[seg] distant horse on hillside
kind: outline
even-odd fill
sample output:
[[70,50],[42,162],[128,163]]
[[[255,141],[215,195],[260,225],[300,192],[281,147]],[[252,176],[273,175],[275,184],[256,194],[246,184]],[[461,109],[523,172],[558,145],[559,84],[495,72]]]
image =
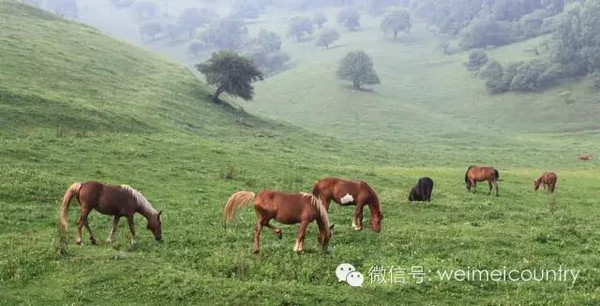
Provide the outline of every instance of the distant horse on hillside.
[[431,195],[433,187],[433,180],[428,177],[423,177],[418,180],[417,185],[412,188],[409,195],[409,201],[424,201],[428,202],[431,201]]
[[579,159],[583,161],[591,161],[593,158],[592,154],[582,154],[578,156]]
[[105,215],[110,215],[114,216],[110,233],[107,242],[111,243],[121,217],[126,217],[128,222],[131,233],[131,247],[135,246],[134,214],[138,213],[144,216],[148,222],[146,227],[151,231],[158,242],[162,240],[161,222],[160,218],[162,211],[156,211],[145,197],[138,191],[127,185],[106,185],[92,181],[81,183],[75,183],[70,186],[64,195],[62,203],[60,207],[60,225],[62,230],[67,231],[68,225],[68,209],[72,198],[76,197],[80,205],[81,213],[77,223],[77,231],[76,244],[82,244],[82,227],[85,226],[89,233],[91,244],[97,244],[88,222],[88,215],[93,209]]
[[314,184],[312,194],[319,197],[323,202],[328,211],[331,200],[341,205],[356,205],[353,218],[352,227],[356,230],[363,230],[363,209],[364,205],[368,205],[371,213],[370,225],[372,230],[379,233],[381,229],[381,221],[383,218],[380,208],[378,197],[376,193],[366,182],[357,180],[347,180],[329,177],[319,180]]
[[548,190],[551,193],[555,192],[554,191],[556,186],[557,176],[554,172],[545,172],[536,180],[534,180],[534,184],[535,190],[536,191],[539,189],[540,185],[543,185],[543,188]]
[[265,190],[256,195],[255,193],[247,191],[241,191],[231,195],[224,209],[225,220],[228,221],[234,217],[237,207],[245,205],[253,201],[258,221],[254,231],[254,242],[253,253],[259,253],[260,241],[260,235],[263,227],[270,228],[281,240],[282,236],[282,230],[275,227],[268,222],[273,219],[283,224],[295,224],[300,223],[298,234],[293,250],[298,253],[302,252],[305,235],[310,222],[316,220],[319,230],[318,240],[323,250],[327,249],[328,242],[332,235],[333,224],[330,227],[327,211],[320,199],[308,193],[285,193]]
[[476,193],[476,183],[478,182],[487,181],[489,185],[489,190],[488,195],[491,194],[494,185],[496,192],[496,196],[499,196],[498,186],[499,176],[499,171],[492,167],[483,167],[472,165],[468,169],[465,175],[465,181],[467,190],[470,191],[473,187],[473,192]]

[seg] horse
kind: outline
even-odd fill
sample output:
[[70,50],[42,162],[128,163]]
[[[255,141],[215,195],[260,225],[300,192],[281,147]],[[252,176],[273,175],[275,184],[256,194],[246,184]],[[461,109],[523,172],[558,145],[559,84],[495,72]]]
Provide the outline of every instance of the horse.
[[592,154],[582,154],[578,156],[579,159],[583,161],[591,161],[593,158]]
[[473,192],[476,193],[476,183],[478,182],[487,181],[489,185],[489,190],[488,195],[490,195],[494,185],[496,192],[496,196],[499,196],[498,185],[499,178],[499,174],[498,170],[492,167],[483,167],[472,165],[468,169],[465,175],[465,180],[467,191],[470,191],[473,187]]
[[551,193],[555,192],[554,191],[556,186],[557,176],[554,172],[545,172],[536,180],[534,180],[535,192],[539,189],[540,185],[543,185],[543,188],[548,190]]
[[380,208],[378,197],[376,193],[366,182],[357,180],[347,180],[338,178],[328,177],[316,182],[313,187],[312,194],[318,197],[322,200],[325,207],[328,211],[331,200],[341,205],[355,205],[354,215],[352,223],[353,230],[363,230],[363,209],[364,205],[368,205],[371,213],[370,225],[372,230],[379,233],[381,229],[381,221],[383,218]]
[[423,177],[418,180],[417,184],[411,189],[408,200],[411,201],[422,201],[431,202],[431,195],[434,183],[432,179],[428,177]]
[[233,218],[238,208],[254,201],[254,206],[257,216],[257,224],[254,230],[254,240],[253,253],[258,255],[260,244],[260,236],[263,226],[271,229],[277,236],[280,240],[282,237],[282,230],[268,223],[273,219],[282,224],[294,224],[301,223],[293,250],[298,253],[302,253],[304,246],[304,239],[309,223],[316,220],[319,230],[318,241],[324,251],[326,251],[328,243],[333,233],[332,232],[334,225],[330,225],[327,212],[321,200],[311,194],[305,193],[288,193],[266,190],[256,194],[249,191],[240,191],[231,195],[224,209],[224,215],[226,223]]
[[121,217],[126,217],[131,234],[131,247],[135,247],[135,242],[134,214],[138,213],[144,216],[147,220],[147,227],[153,234],[157,241],[162,241],[161,218],[162,211],[156,211],[147,199],[138,191],[127,185],[107,185],[93,181],[80,183],[75,183],[70,186],[65,193],[60,208],[60,228],[66,232],[68,228],[68,209],[72,198],[76,197],[79,203],[81,214],[77,222],[77,231],[76,244],[81,245],[82,241],[82,227],[85,226],[90,236],[90,240],[91,244],[96,244],[96,240],[88,223],[88,214],[94,209],[102,214],[114,216],[112,222],[112,227],[106,243],[112,243],[115,234]]

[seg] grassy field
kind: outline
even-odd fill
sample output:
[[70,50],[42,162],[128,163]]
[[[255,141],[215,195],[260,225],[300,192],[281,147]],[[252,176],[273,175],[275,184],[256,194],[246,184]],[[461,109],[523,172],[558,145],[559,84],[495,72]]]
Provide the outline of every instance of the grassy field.
[[[247,114],[238,108],[210,103],[208,89],[183,67],[146,51],[113,40],[86,26],[70,23],[12,1],[0,0],[0,217],[0,304],[246,304],[255,305],[338,304],[597,304],[599,292],[600,213],[596,208],[600,194],[598,162],[580,163],[574,155],[597,148],[598,133],[561,131],[562,126],[573,125],[575,131],[592,122],[590,112],[568,124],[556,121],[557,129],[509,128],[500,120],[494,121],[491,135],[478,123],[489,118],[486,110],[501,108],[487,99],[478,107],[475,99],[443,107],[427,86],[435,80],[420,76],[425,84],[414,88],[411,99],[380,86],[373,92],[354,93],[340,86],[332,86],[329,93],[313,94],[308,83],[299,82],[309,71],[335,83],[327,68],[300,65],[259,85],[259,100],[244,107],[260,115],[288,120],[309,130]],[[302,256],[292,252],[297,226],[283,226],[282,241],[267,231],[263,233],[261,255],[251,255],[254,213],[249,206],[227,227],[220,212],[228,196],[235,191],[268,188],[293,191],[309,191],[314,181],[326,174],[367,180],[379,193],[385,218],[381,234],[350,229],[352,209],[333,205],[329,215],[337,229],[327,254],[317,250],[317,226],[311,224]],[[142,218],[136,216],[138,248],[130,250],[127,230],[123,221],[114,244],[105,244],[111,218],[93,212],[89,218],[100,245],[74,245],[75,206],[70,211],[69,255],[60,255],[56,223],[59,200],[70,183],[91,179],[112,183],[128,183],[141,191],[164,215],[163,228],[164,244],[155,243]],[[432,271],[424,284],[376,284],[369,281],[368,270],[375,265],[409,267],[422,266],[428,271],[459,269],[558,269],[560,265],[582,271],[576,282],[464,282],[439,280]],[[465,167],[471,163],[493,163],[500,168],[500,197],[465,193],[463,180]],[[434,199],[429,206],[408,204],[408,190],[424,174],[435,179]],[[342,262],[352,263],[368,280],[362,288],[353,288],[336,280],[334,269]],[[533,192],[532,180],[548,167],[556,170],[560,178],[555,196]],[[503,117],[524,126],[528,123],[510,116],[514,101],[508,101]],[[358,112],[340,102],[370,104],[369,111]],[[450,98],[469,88],[448,85]],[[462,110],[473,108],[473,115],[456,120]],[[279,101],[267,99],[269,91],[279,91]],[[573,114],[556,108],[556,119]],[[449,59],[451,67],[461,65],[458,55]],[[377,69],[393,71],[376,58]],[[474,93],[483,97],[482,88],[470,84]],[[334,101],[327,105],[319,104],[318,96]],[[307,88],[291,87],[285,83],[295,82]],[[416,102],[419,93],[431,95]],[[340,46],[325,53],[343,52]],[[394,100],[403,107],[391,107]]]

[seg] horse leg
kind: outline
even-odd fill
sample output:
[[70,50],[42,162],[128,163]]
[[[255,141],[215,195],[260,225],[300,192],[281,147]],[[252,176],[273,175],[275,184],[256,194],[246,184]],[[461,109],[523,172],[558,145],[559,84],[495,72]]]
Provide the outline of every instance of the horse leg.
[[93,234],[91,229],[89,225],[87,215],[84,220],[84,225],[89,233],[90,237],[89,236],[90,242],[93,245],[97,244]]
[[117,230],[120,217],[115,215],[113,218],[112,225],[109,235],[107,239],[107,243],[109,243],[109,244],[113,242],[114,234],[115,234]]
[[309,222],[307,221],[302,221],[299,229],[298,234],[294,248],[295,252],[299,253],[303,251],[303,245],[306,232]]
[[133,215],[129,215],[131,216],[127,216],[127,219],[131,234],[131,247],[134,248],[136,244],[135,237],[135,230],[134,219]]
[[270,229],[276,234],[279,239],[282,239],[282,233],[281,229],[278,228],[274,226],[267,222],[265,225],[266,227]]
[[488,182],[489,188],[488,195],[490,195],[492,191],[493,187],[492,181],[490,179]]
[[254,232],[254,242],[253,253],[255,254],[257,254],[261,251],[259,250],[260,244],[260,236],[262,229],[263,225],[259,222],[255,227]]
[[363,229],[363,212],[364,202],[359,202],[356,204],[352,225],[353,229],[359,231]]
[[495,187],[496,193],[497,198],[499,195],[498,181],[496,180],[494,180],[493,183]]
[[76,244],[81,245],[82,243],[82,229],[89,213],[89,210],[87,209],[82,207],[82,211],[80,216],[77,222],[77,227]]
[[322,202],[326,209],[326,211],[330,211],[329,210],[331,199],[330,197],[324,197],[320,199],[322,200]]
[[477,182],[473,180],[471,181],[471,185],[473,189],[473,193],[475,194],[476,192]]

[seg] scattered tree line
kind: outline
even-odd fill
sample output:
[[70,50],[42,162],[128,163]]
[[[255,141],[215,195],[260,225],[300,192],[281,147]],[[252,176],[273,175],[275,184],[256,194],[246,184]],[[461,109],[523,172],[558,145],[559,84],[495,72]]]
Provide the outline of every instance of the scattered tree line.
[[587,1],[582,4],[575,4],[558,17],[556,29],[548,43],[548,54],[532,60],[509,63],[504,65],[493,59],[487,60],[482,64],[485,52],[479,50],[470,54],[468,67],[472,70],[479,71],[478,75],[485,83],[489,93],[500,93],[508,91],[528,92],[541,90],[561,84],[566,80],[574,78],[589,77],[594,87],[600,90],[600,1]]

